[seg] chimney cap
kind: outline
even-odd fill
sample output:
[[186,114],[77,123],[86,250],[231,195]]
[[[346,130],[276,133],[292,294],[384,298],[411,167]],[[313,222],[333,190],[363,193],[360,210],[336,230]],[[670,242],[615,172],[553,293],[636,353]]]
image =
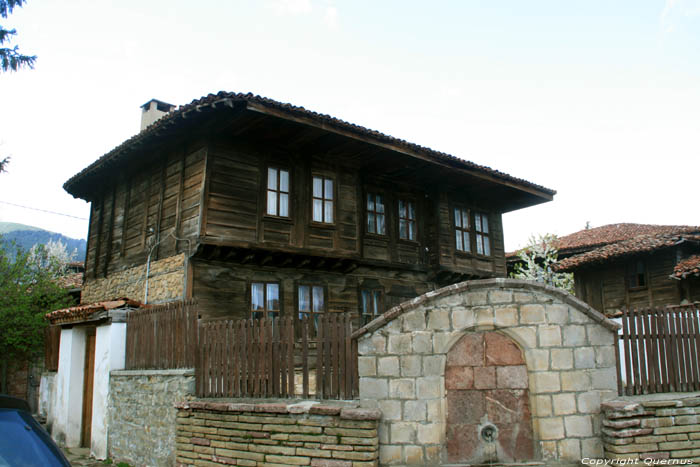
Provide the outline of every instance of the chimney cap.
[[172,104],[156,99],[151,99],[141,106],[144,111],[149,109],[152,102],[156,102],[156,108],[161,111],[166,113],[174,110],[176,106]]

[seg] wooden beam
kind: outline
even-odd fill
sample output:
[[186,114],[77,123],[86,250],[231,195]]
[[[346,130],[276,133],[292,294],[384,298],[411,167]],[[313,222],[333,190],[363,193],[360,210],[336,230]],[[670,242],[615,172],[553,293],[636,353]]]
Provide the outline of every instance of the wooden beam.
[[115,211],[116,199],[116,184],[112,187],[111,206],[111,210],[109,220],[108,230],[107,235],[107,242],[106,257],[104,262],[103,271],[103,277],[107,277],[108,269],[112,253],[112,247],[114,224]]
[[126,180],[126,191],[125,196],[123,216],[122,223],[121,244],[120,251],[120,257],[124,257],[126,249],[126,241],[128,229],[128,220],[130,203],[131,189],[131,178],[127,173]]

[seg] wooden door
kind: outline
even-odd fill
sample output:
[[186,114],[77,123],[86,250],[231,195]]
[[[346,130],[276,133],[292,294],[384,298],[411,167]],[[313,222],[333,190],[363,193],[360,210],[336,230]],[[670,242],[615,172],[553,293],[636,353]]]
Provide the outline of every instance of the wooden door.
[[95,354],[96,328],[91,328],[86,331],[85,361],[84,370],[84,381],[81,438],[81,447],[90,447],[91,435],[92,409],[94,378]]

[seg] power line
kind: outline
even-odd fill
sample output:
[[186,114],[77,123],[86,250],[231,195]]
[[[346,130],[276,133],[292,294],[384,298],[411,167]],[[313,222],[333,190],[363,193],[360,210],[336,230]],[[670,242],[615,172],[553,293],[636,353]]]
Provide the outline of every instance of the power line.
[[21,205],[0,200],[0,203],[9,205],[26,209],[47,213],[68,217],[86,221],[89,219],[66,214],[57,212],[43,209],[35,208]]

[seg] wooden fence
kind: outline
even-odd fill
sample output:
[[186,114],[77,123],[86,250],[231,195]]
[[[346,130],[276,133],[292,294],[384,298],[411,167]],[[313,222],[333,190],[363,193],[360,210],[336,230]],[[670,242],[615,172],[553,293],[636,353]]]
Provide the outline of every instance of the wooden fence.
[[618,391],[620,395],[625,395],[670,392],[690,392],[700,390],[700,320],[698,304],[692,305],[624,311],[622,318],[622,333],[616,343],[618,375]]
[[47,371],[58,371],[61,325],[50,325],[45,328],[45,365]]
[[198,320],[196,304],[191,301],[167,304],[129,312],[127,318],[126,369],[150,369],[191,368],[195,366],[198,338]]
[[198,397],[314,397],[324,399],[352,399],[358,395],[357,355],[356,340],[351,339],[352,327],[350,314],[329,314],[319,316],[315,321],[305,316],[300,320],[292,318],[221,320],[200,323],[200,351],[195,368],[197,393]]

